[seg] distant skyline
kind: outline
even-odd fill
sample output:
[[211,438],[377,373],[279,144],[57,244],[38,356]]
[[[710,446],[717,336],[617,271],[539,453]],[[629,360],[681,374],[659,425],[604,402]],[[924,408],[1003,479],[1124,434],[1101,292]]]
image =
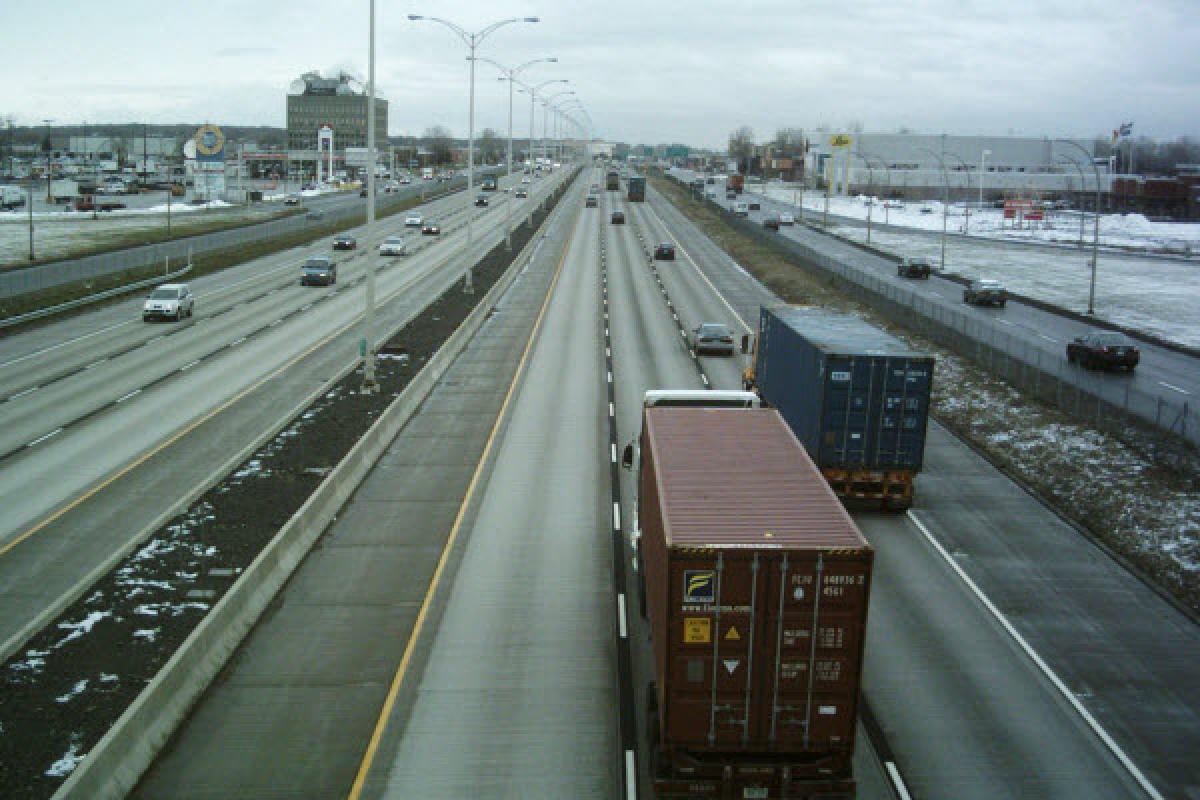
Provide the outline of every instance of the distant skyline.
[[[518,2],[396,3],[377,0],[377,85],[390,104],[389,134],[417,135],[438,124],[463,138],[467,127],[467,48],[453,33],[434,23],[408,21],[408,13],[439,15],[475,31],[505,16],[540,16],[541,23],[506,25],[483,42],[478,54],[512,66],[534,58],[555,56],[559,63],[534,65],[523,74],[530,82],[566,78],[594,122],[596,136],[635,143],[679,142],[721,150],[731,130],[748,124],[761,142],[783,127],[844,130],[859,124],[866,131],[1088,137],[1107,134],[1120,123],[1134,121],[1134,135],[1165,139],[1200,134],[1200,15],[1195,0],[1063,0],[928,0],[843,2],[772,0],[745,3],[733,14],[728,3],[711,2]],[[112,0],[104,4],[48,4],[31,0],[5,0],[0,6],[0,39],[14,78],[0,90],[0,118],[11,116],[18,125],[142,122],[285,126],[285,98],[289,85],[304,72],[345,70],[366,79],[367,0],[330,4],[308,0],[166,4],[144,0]],[[493,66],[477,64],[476,127],[507,131],[508,92]],[[516,136],[528,135],[529,100],[517,94],[513,111]]]

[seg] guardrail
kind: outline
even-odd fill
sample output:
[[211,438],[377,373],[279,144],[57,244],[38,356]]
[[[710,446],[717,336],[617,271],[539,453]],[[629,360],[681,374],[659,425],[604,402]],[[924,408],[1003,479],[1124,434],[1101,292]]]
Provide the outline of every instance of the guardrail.
[[[197,699],[209,685],[338,512],[438,382],[533,256],[540,239],[534,236],[529,241],[502,276],[444,344],[286,524],[192,632],[178,650],[54,795],[55,800],[105,798],[123,798],[130,792]],[[314,400],[358,366],[353,363],[312,395]],[[381,344],[394,335],[399,328],[379,338]]]

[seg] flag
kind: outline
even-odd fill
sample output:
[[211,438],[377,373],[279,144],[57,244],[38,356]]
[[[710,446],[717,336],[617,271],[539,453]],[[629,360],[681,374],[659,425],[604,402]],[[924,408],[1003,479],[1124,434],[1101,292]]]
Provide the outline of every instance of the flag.
[[1124,137],[1125,136],[1129,136],[1132,134],[1133,124],[1132,122],[1128,123],[1125,123],[1120,126],[1120,135]]
[[1120,135],[1119,129],[1113,129],[1112,134],[1112,144],[1114,147],[1117,143]]

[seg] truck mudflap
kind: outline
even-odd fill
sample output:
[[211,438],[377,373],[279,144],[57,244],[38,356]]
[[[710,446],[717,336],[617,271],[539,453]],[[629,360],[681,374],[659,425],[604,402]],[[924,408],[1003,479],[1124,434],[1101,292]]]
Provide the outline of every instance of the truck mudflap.
[[660,752],[654,760],[654,790],[656,800],[682,800],[686,798],[719,798],[723,800],[853,800],[856,794],[856,786],[845,758],[823,756],[806,763],[801,755],[772,759],[737,757],[716,753],[694,754],[678,751],[666,756]]
[[904,511],[912,506],[915,474],[912,470],[858,470],[831,468],[822,468],[822,472],[834,492],[848,508],[877,509],[896,511]]

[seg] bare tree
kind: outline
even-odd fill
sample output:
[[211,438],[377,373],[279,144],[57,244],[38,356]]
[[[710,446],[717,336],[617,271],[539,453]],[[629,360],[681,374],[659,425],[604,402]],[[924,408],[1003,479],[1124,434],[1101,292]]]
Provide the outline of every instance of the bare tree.
[[729,137],[728,148],[728,155],[738,161],[739,171],[744,172],[748,171],[750,162],[754,155],[755,146],[753,130],[748,126],[741,126],[732,132]]
[[453,162],[453,145],[451,133],[446,127],[440,125],[427,128],[422,136],[431,152],[434,164],[441,165]]
[[792,156],[803,153],[807,138],[802,129],[791,127],[778,129],[772,142],[772,149],[780,154]]
[[504,148],[499,134],[493,128],[485,128],[479,135],[477,145],[482,163],[495,165],[499,161],[500,155]]

